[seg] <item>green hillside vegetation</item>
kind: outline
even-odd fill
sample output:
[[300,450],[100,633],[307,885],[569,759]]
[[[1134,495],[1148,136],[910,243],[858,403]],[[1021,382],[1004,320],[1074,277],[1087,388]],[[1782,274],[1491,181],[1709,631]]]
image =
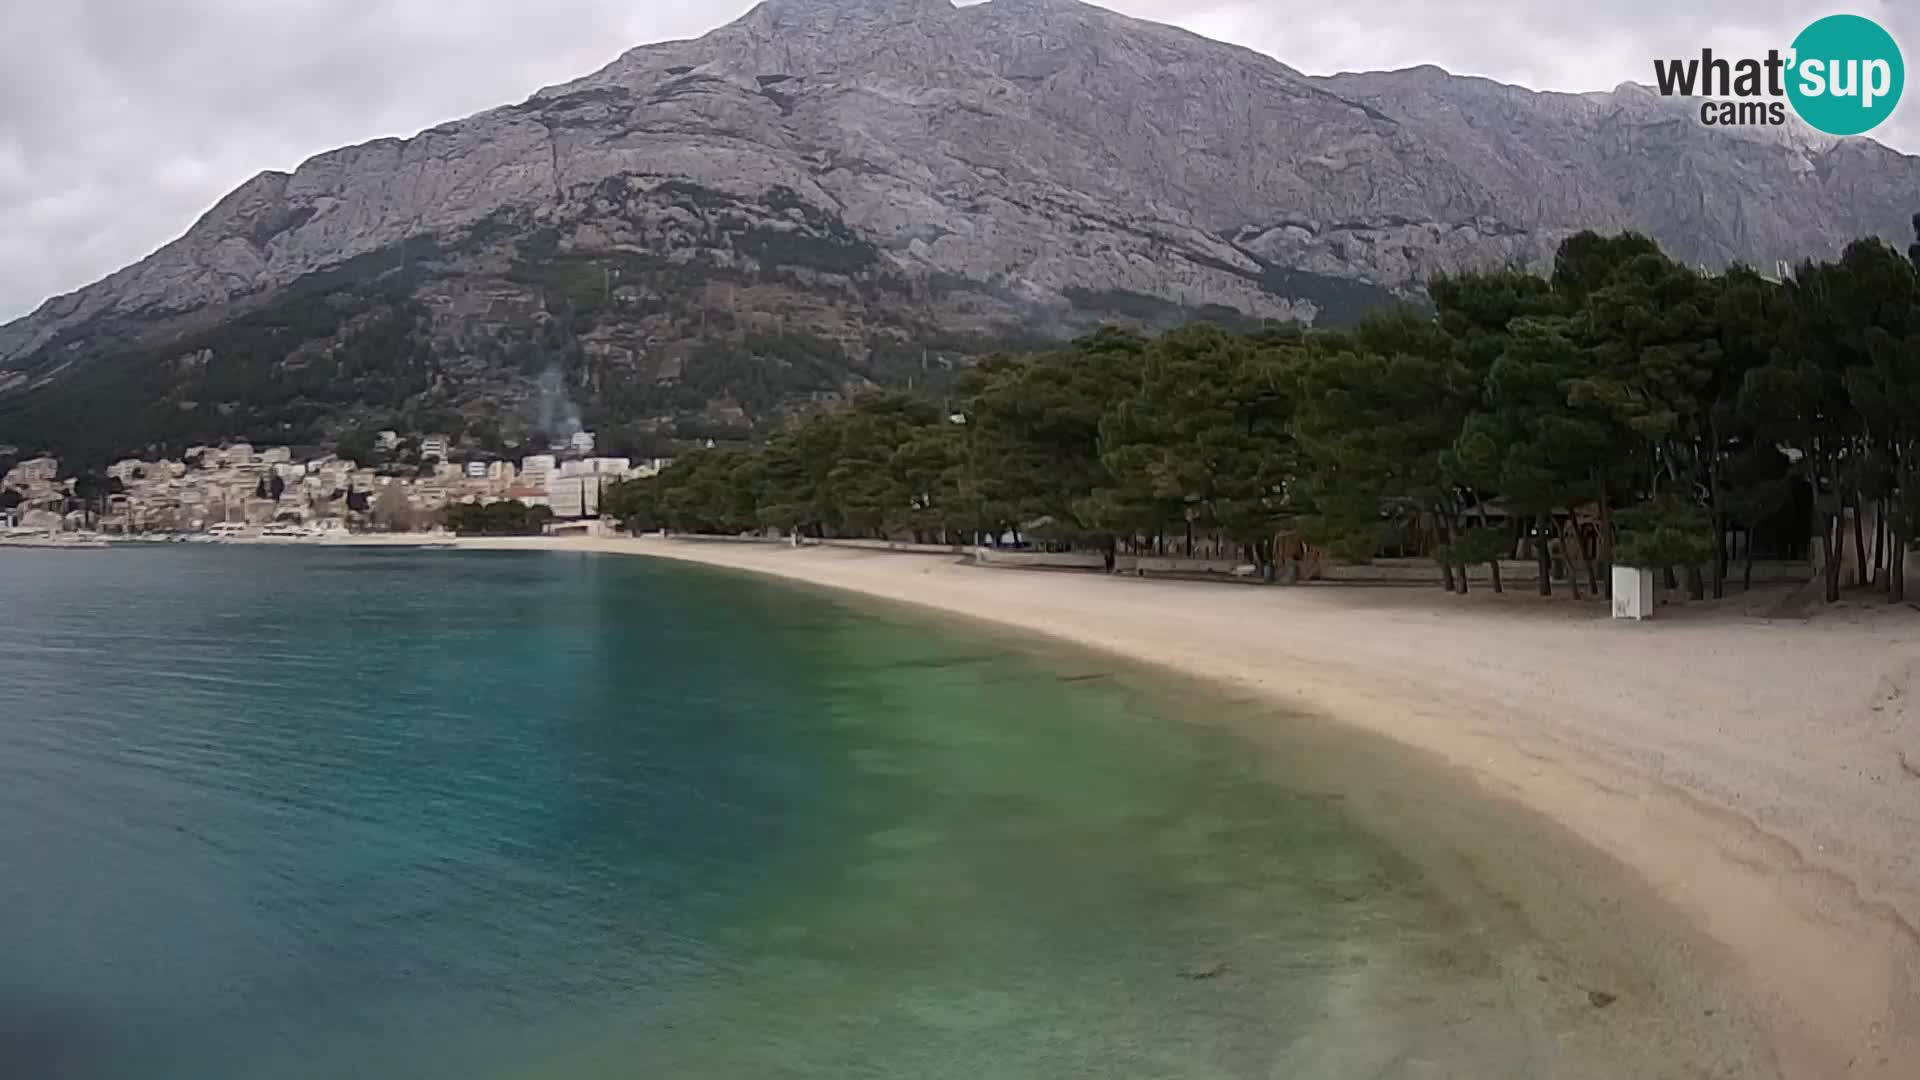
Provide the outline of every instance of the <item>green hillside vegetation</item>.
[[[469,246],[451,252],[425,240],[356,260],[247,305],[216,323],[129,336],[102,325],[80,340],[48,347],[70,363],[42,386],[0,397],[0,430],[7,442],[58,456],[73,471],[97,471],[121,456],[177,456],[192,445],[243,438],[264,445],[336,446],[348,433],[364,428],[474,436],[475,443],[495,452],[538,435],[540,380],[553,372],[609,452],[652,456],[688,440],[761,438],[783,418],[867,387],[946,387],[957,370],[998,349],[1035,346],[1047,339],[1010,330],[957,330],[892,313],[883,302],[856,309],[826,303],[815,320],[745,315],[708,293],[784,281],[785,269],[744,272],[629,252],[579,254],[558,252],[556,237],[539,232],[522,246],[502,278],[477,278],[479,288],[499,287],[524,304],[498,316],[445,318],[430,298],[478,257]],[[469,245],[515,227],[506,221],[478,228]],[[59,364],[37,358],[33,371],[52,375]]]
[[[95,349],[105,353],[43,389],[0,400],[0,431],[19,444],[55,452],[75,467],[97,467],[122,454],[152,447],[178,453],[189,445],[239,438],[270,445],[313,443],[324,438],[324,421],[338,415],[415,400],[431,386],[438,368],[420,325],[422,314],[412,297],[423,271],[405,266],[398,248],[316,276],[210,329],[186,332],[162,342],[121,342],[103,333]],[[414,245],[407,251],[426,257],[426,245]]]

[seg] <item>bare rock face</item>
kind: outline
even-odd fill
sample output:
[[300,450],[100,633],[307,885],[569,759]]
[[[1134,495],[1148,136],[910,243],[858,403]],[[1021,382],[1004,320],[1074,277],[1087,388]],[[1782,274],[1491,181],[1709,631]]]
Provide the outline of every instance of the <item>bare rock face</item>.
[[[15,388],[43,386],[103,351],[147,346],[269,302],[286,290],[408,269],[443,310],[467,310],[477,292],[511,297],[499,310],[542,309],[528,266],[599,257],[607,307],[686,300],[678,329],[609,317],[595,327],[615,354],[646,356],[715,305],[714,276],[726,277],[735,314],[740,287],[777,281],[787,297],[822,296],[862,327],[910,312],[917,322],[1071,328],[1110,314],[1219,312],[1325,321],[1350,317],[1448,270],[1545,260],[1562,237],[1584,227],[1645,229],[1679,257],[1715,265],[1827,256],[1858,235],[1902,236],[1920,180],[1920,162],[1865,140],[1824,140],[1792,131],[1751,135],[1700,127],[1688,111],[1634,87],[1587,95],[1543,94],[1426,68],[1315,79],[1250,51],[1067,0],[1003,0],[959,9],[942,0],[771,0],[702,39],[638,47],[596,74],[406,140],[382,140],[317,156],[292,174],[263,173],[220,202],[182,238],[141,262],[0,329],[0,367]],[[649,276],[621,293],[615,273]]]

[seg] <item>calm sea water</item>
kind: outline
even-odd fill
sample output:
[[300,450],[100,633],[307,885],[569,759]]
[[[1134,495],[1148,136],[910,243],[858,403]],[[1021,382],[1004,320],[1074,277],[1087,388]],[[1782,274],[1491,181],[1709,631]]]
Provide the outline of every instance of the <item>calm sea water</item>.
[[0,1076],[42,1079],[766,1077],[1535,1077],[1554,1042],[1553,1011],[1528,1004],[1527,946],[1502,940],[1389,846],[1345,819],[1338,797],[1286,786],[1239,736],[1188,714],[1226,706],[1145,686],[1101,660],[1033,649],[788,587],[639,560],[579,556],[170,549],[0,555]]

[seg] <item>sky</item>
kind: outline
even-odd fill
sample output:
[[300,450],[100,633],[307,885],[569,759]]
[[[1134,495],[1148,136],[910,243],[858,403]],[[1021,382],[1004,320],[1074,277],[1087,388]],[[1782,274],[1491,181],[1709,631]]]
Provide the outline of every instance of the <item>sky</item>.
[[[0,42],[0,323],[135,261],[182,233],[225,193],[264,169],[290,171],[307,158],[335,147],[418,130],[529,96],[534,90],[594,71],[636,44],[698,35],[747,11],[750,0],[25,0],[9,0]],[[1785,47],[1809,21],[1842,10],[1874,18],[1900,41],[1911,62],[1920,58],[1920,3],[1859,0],[1844,8],[1771,0],[1615,0],[1605,4],[1526,0],[1103,0],[1102,6],[1250,47],[1312,74],[1431,65],[1542,89],[1599,91],[1626,81],[1651,82],[1653,59],[1696,55],[1704,45],[1723,55],[1745,56]],[[1909,153],[1920,153],[1920,88],[1874,136]]]

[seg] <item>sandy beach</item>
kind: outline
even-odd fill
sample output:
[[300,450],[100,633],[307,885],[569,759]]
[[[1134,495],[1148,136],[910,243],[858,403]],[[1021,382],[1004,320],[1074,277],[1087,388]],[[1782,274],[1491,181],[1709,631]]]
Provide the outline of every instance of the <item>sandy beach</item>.
[[1599,607],[1487,595],[1462,602],[1436,590],[1237,587],[974,568],[952,557],[649,538],[596,540],[461,541],[461,547],[629,553],[760,573],[1017,628],[1198,676],[1382,735],[1447,763],[1486,792],[1531,810],[1625,867],[1729,957],[1747,993],[1769,1016],[1782,1073],[1798,1077],[1911,1077],[1920,1073],[1920,764],[1912,683],[1920,662],[1920,621],[1911,610],[1851,606],[1804,620],[1768,620],[1704,606],[1674,610],[1653,624],[1610,623]]

